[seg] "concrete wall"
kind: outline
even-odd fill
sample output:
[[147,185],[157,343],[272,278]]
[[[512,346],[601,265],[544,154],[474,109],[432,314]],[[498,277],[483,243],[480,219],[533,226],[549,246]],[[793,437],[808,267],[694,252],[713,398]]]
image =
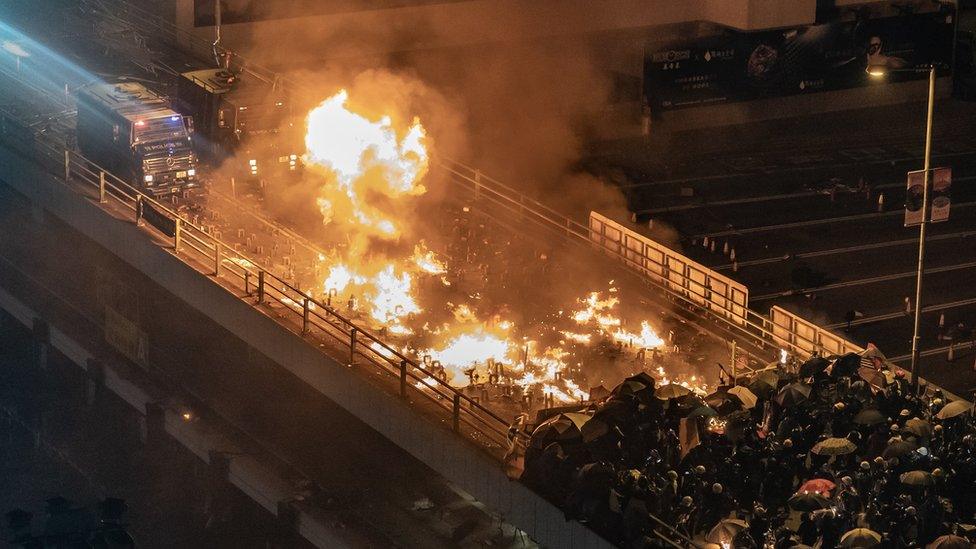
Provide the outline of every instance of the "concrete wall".
[[33,203],[93,240],[232,333],[362,420],[383,435],[471,494],[511,523],[521,528],[544,546],[565,548],[604,547],[607,543],[579,523],[567,521],[561,511],[519,483],[510,481],[496,461],[470,443],[456,436],[447,425],[439,425],[407,403],[372,386],[364,376],[324,355],[298,335],[291,332],[150,241],[148,235],[130,222],[107,215],[99,206],[66,187],[53,176],[5,148],[0,147],[0,178],[30,199]]

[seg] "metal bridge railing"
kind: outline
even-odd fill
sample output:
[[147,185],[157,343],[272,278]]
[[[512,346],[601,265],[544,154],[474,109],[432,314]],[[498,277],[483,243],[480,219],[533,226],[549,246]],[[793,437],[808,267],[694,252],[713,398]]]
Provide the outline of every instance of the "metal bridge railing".
[[[199,226],[195,225],[175,211],[79,154],[33,134],[8,113],[0,111],[0,139],[9,148],[31,155],[67,183],[81,187],[85,194],[105,205],[120,207],[135,223],[169,239],[175,255],[192,266],[241,290],[244,297],[253,298],[253,306],[271,308],[285,318],[305,336],[319,336],[331,341],[333,347],[345,349],[343,357],[348,364],[369,363],[393,381],[396,392],[404,398],[419,394],[443,420],[450,421],[452,429],[499,459],[510,447],[509,423],[481,404],[438,377],[431,371],[331,307],[299,289]],[[524,445],[526,436],[519,432],[519,443]]]
[[[585,246],[599,253],[613,257],[626,268],[627,272],[639,277],[640,282],[667,297],[671,302],[696,315],[702,315],[714,321],[730,334],[751,343],[762,360],[772,360],[779,349],[768,318],[748,308],[711,299],[709,292],[689,278],[681,274],[677,285],[645,275],[649,265],[644,264],[645,258],[637,261],[622,253],[620,247],[594,241],[591,237],[589,227],[496,180],[485,175],[480,171],[453,160],[441,160],[439,167],[448,172],[453,183],[470,192],[474,200],[487,200],[504,212],[530,222],[575,245]],[[654,267],[668,273],[668,265],[655,262]],[[797,341],[802,341],[805,337],[797,333]]]

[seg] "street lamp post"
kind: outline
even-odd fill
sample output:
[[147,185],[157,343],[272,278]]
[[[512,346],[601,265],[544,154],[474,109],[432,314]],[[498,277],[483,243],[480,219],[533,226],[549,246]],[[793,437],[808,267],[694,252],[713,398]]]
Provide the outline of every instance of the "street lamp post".
[[936,78],[936,65],[925,68],[911,69],[890,69],[880,66],[868,66],[867,71],[871,76],[882,77],[891,72],[914,72],[927,71],[929,75],[923,177],[922,215],[919,230],[918,262],[916,276],[916,283],[914,307],[914,317],[911,360],[911,381],[913,389],[917,389],[919,376],[920,362],[920,325],[922,308],[921,304],[922,298],[926,237],[926,231],[929,215],[929,192],[931,177],[931,157]]

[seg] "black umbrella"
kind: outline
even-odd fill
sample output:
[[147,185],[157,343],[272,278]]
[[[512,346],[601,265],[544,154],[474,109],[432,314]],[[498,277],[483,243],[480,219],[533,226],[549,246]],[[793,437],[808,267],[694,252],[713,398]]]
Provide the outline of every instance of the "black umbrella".
[[692,393],[675,399],[671,400],[671,404],[675,406],[680,411],[689,411],[707,405],[702,398],[696,394]]
[[811,392],[811,386],[801,383],[793,383],[782,388],[774,398],[774,401],[784,407],[793,407],[808,400]]
[[820,357],[813,357],[805,362],[800,366],[799,373],[801,377],[810,377],[820,373],[826,370],[830,363],[827,359]]
[[830,500],[815,492],[801,492],[791,497],[788,501],[789,506],[794,510],[803,511],[811,511],[829,508],[831,504]]
[[704,401],[721,415],[727,415],[733,412],[743,409],[743,405],[741,401],[737,396],[730,394],[725,390],[719,390],[705,397]]
[[718,412],[712,408],[706,405],[703,405],[691,411],[686,417],[692,418],[695,417],[710,417],[717,416]]
[[853,419],[854,424],[870,426],[879,424],[885,422],[886,418],[879,410],[873,409],[866,409],[859,412]]
[[544,448],[553,442],[562,442],[578,440],[582,440],[582,428],[585,423],[590,420],[590,416],[579,413],[562,413],[549,418],[538,426],[532,434],[531,439],[531,445],[536,448]]
[[835,378],[852,376],[857,372],[861,364],[861,357],[855,353],[848,353],[838,358],[834,363],[831,372],[831,376]]
[[655,397],[656,385],[655,379],[643,372],[641,372],[625,379],[619,386],[613,390],[614,394],[631,395],[647,405]]

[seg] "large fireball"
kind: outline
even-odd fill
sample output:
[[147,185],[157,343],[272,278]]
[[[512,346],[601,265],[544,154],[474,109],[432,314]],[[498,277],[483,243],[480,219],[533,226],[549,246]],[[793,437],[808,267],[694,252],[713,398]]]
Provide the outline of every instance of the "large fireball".
[[429,164],[425,130],[417,119],[400,135],[387,115],[375,122],[347,108],[348,94],[344,89],[308,112],[305,141],[307,151],[305,157],[306,164],[317,167],[333,177],[334,184],[323,187],[318,203],[326,223],[337,221],[357,224],[368,229],[369,236],[387,239],[397,238],[402,233],[394,213],[386,211],[369,197],[372,193],[393,199],[407,195],[420,195],[427,191],[421,183],[427,172]]

